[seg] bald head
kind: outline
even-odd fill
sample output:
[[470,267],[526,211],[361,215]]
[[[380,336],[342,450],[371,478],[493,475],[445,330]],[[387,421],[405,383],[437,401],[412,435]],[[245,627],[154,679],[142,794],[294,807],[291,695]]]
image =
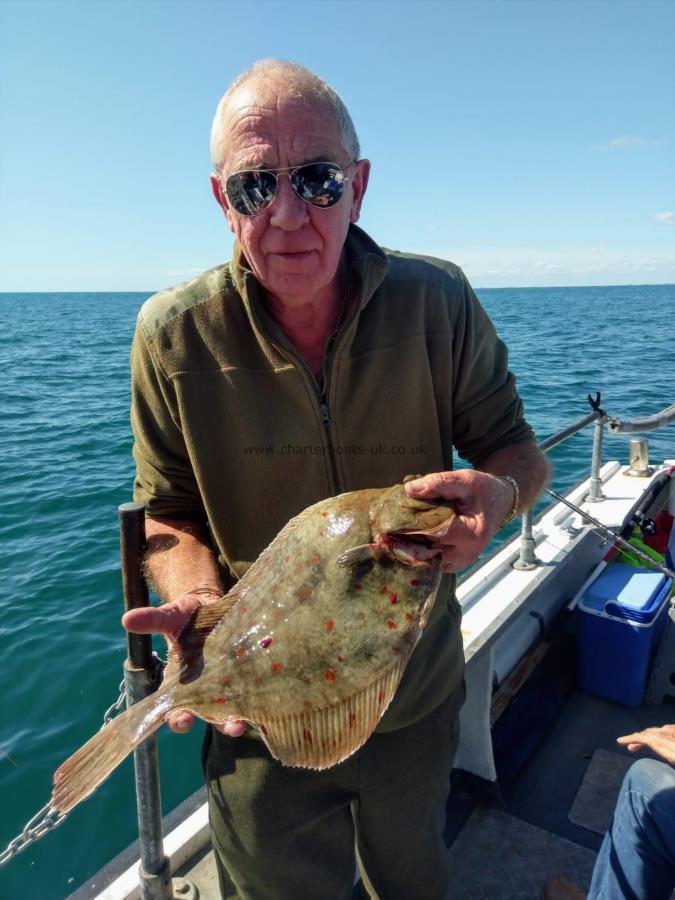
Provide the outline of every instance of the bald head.
[[256,63],[237,78],[223,96],[217,108],[211,131],[211,155],[215,171],[220,172],[224,165],[228,150],[229,130],[232,114],[242,103],[246,104],[247,98],[255,95],[258,100],[279,107],[286,105],[308,104],[316,110],[321,110],[326,117],[333,120],[347,156],[354,161],[361,155],[358,138],[350,115],[341,99],[328,84],[300,65],[280,60],[266,59]]

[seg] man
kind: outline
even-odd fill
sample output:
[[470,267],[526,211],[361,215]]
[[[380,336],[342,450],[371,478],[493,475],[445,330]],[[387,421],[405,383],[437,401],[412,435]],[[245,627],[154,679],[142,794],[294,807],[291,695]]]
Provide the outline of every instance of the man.
[[[238,78],[219,104],[212,131],[213,193],[237,239],[232,263],[148,300],[141,311],[132,354],[136,477],[135,496],[147,506],[148,572],[165,606],[126,615],[129,630],[163,632],[171,642],[200,603],[212,602],[239,577],[291,516],[332,493],[393,484],[409,473],[432,472],[406,488],[412,496],[450,498],[460,514],[441,541],[446,572],[430,622],[413,655],[395,699],[371,740],[349,760],[322,773],[279,766],[240,721],[208,730],[203,755],[222,896],[253,898],[350,897],[356,848],[373,890],[383,898],[444,898],[451,880],[442,836],[449,775],[457,741],[457,719],[462,700],[462,644],[452,575],[472,562],[503,523],[535,500],[547,473],[507,368],[507,354],[460,270],[449,263],[382,251],[356,224],[368,183],[370,163],[361,158],[352,119],[334,91],[308,71],[290,63],[263,61]],[[451,473],[453,442],[476,468]],[[178,712],[170,723],[175,730],[189,729],[193,717]]]
[[[618,738],[618,743],[633,752],[646,748],[662,757],[667,763],[652,759],[642,759],[633,764],[625,776],[611,824],[598,854],[588,895],[589,900],[669,900],[675,887],[675,769],[675,724],[647,729]],[[555,876],[546,883],[543,893],[544,900],[584,900],[586,894],[566,878]]]

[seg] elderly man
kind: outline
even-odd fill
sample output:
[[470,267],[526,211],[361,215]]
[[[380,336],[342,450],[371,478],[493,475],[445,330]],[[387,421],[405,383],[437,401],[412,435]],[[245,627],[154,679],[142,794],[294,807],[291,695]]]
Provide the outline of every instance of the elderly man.
[[[239,577],[289,518],[317,500],[343,491],[389,485],[412,473],[432,473],[408,484],[411,496],[452,499],[459,514],[442,540],[445,575],[431,619],[411,659],[396,697],[370,741],[349,760],[324,772],[281,767],[242,721],[207,730],[203,759],[222,895],[253,900],[350,897],[356,851],[371,887],[384,900],[448,897],[451,874],[442,837],[449,776],[457,741],[457,719],[462,700],[463,655],[453,575],[475,559],[501,525],[536,499],[547,473],[507,368],[507,353],[461,271],[451,263],[382,250],[357,225],[371,166],[362,158],[352,120],[335,91],[300,65],[266,60],[239,77],[221,100],[212,128],[213,193],[236,237],[233,259],[190,282],[154,296],[142,307],[132,353],[135,498],[147,505],[148,574],[166,605],[125,616],[129,630],[163,632],[171,642],[197,606],[214,600]],[[451,472],[453,443],[475,468]],[[189,729],[193,717],[178,712],[170,723],[175,730]]]

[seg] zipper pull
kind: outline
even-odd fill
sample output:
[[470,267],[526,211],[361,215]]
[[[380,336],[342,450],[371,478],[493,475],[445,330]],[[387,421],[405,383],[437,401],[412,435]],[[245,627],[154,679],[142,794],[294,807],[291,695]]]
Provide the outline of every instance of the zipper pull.
[[329,409],[327,403],[321,401],[319,410],[320,414],[320,422],[322,426],[326,427],[330,427],[330,422]]

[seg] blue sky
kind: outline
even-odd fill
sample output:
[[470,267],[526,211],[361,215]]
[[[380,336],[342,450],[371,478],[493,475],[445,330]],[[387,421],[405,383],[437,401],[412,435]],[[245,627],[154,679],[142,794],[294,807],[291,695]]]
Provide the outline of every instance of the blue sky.
[[675,1],[540,0],[411,2],[384,0],[285,0],[0,0],[2,89],[0,112],[0,291],[155,291],[219,263],[230,255],[231,237],[209,190],[208,134],[216,103],[233,78],[258,58],[273,56],[299,61],[332,84],[349,106],[373,172],[361,224],[383,246],[444,257],[462,265],[476,287],[675,282]]

